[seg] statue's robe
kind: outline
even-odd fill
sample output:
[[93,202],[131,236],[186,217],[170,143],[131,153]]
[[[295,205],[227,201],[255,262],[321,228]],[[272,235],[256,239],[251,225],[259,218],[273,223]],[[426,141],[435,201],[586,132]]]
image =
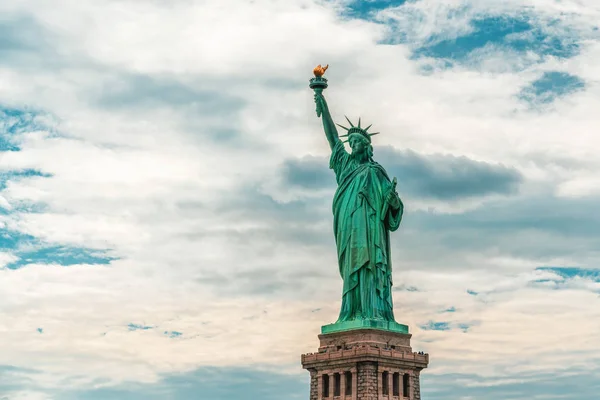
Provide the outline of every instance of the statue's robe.
[[342,142],[338,140],[332,151],[329,167],[334,170],[338,186],[333,202],[334,228],[337,249],[339,269],[343,282],[343,293],[341,310],[338,322],[359,319],[372,319],[394,321],[391,287],[392,283],[392,270],[389,233],[399,227],[403,212],[402,201],[399,209],[395,210],[386,205],[385,197],[392,185],[386,172],[382,166],[371,160],[361,164],[351,155],[347,153]]

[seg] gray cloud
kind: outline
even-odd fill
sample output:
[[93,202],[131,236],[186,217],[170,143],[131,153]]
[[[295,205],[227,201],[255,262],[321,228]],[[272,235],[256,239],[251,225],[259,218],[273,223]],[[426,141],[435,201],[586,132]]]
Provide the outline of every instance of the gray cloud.
[[387,170],[390,176],[397,176],[399,190],[418,197],[433,198],[443,200],[451,200],[497,194],[507,195],[516,193],[519,185],[522,181],[522,176],[516,169],[507,167],[503,165],[476,161],[463,156],[459,157],[438,154],[430,155],[422,155],[410,150],[397,150],[390,146],[376,148],[376,158]]
[[[30,384],[12,385],[8,388],[16,392],[20,389],[35,394],[44,394],[67,400],[84,399],[88,400],[121,399],[127,400],[172,399],[188,399],[211,400],[215,399],[226,400],[238,399],[242,392],[247,399],[261,399],[268,400],[281,398],[281,392],[287,392],[286,398],[293,400],[305,399],[308,395],[308,373],[304,376],[292,376],[246,368],[218,368],[204,367],[188,373],[163,375],[157,383],[134,383],[128,382],[115,387],[105,387],[105,383],[100,380],[96,381],[98,387],[91,389],[69,389],[63,390],[52,388],[43,388]],[[7,392],[0,392],[0,399],[4,399],[3,394]]]
[[[496,377],[488,378],[474,375],[456,374],[433,375],[423,371],[421,387],[424,397],[434,400],[446,400],[459,393],[462,398],[485,399],[493,400],[500,399],[548,399],[552,398],[577,399],[590,399],[595,397],[600,387],[599,379],[594,375],[593,370],[584,370],[573,368],[568,368],[559,375],[554,374],[534,372],[515,374],[500,378]],[[464,384],[469,381],[471,385]]]
[[[407,211],[400,230],[392,235],[393,256],[398,262],[397,266],[401,271],[412,265],[418,265],[422,268],[446,269],[480,267],[469,261],[474,253],[482,255],[491,252],[508,257],[535,259],[542,265],[552,259],[577,255],[579,264],[593,263],[597,256],[597,244],[600,239],[600,216],[596,211],[599,199],[595,197],[579,198],[559,198],[549,192],[530,196],[516,195],[486,201],[477,208],[458,213],[449,214],[414,209],[413,205],[418,199],[406,200]],[[270,226],[253,229],[252,235],[244,234],[240,240],[290,244],[326,252],[335,250],[332,231],[328,228],[315,229],[314,223],[331,220],[331,199],[336,184],[327,182],[334,179],[324,157],[305,157],[286,161],[283,176],[288,184],[312,190],[331,187],[331,194],[287,203],[280,203],[267,195],[248,189],[239,198],[244,205],[233,211],[223,204],[223,212],[237,218],[268,221]],[[461,158],[437,156],[427,158],[401,152],[395,165],[391,158],[399,152],[391,152],[387,155],[390,174],[398,176],[400,192],[413,195],[417,193],[435,193],[437,184],[444,174],[456,172],[452,179],[463,176],[481,186],[475,190],[459,182],[450,190],[441,183],[443,189],[438,192],[448,196],[454,192],[463,195],[510,192],[520,179],[520,175],[511,169]],[[475,176],[488,176],[489,183]],[[281,229],[281,221],[286,221],[285,229]],[[439,167],[449,171],[438,172]],[[438,158],[441,162],[433,165]],[[438,262],[444,260],[443,266]],[[437,196],[443,201],[442,195]]]
[[[226,368],[204,367],[187,373],[163,375],[158,382],[149,384],[135,383],[127,383],[114,387],[103,387],[86,390],[69,389],[65,390],[40,388],[22,383],[3,387],[15,390],[26,388],[64,399],[104,399],[108,398],[131,399],[161,399],[165,398],[182,399],[194,398],[201,399],[237,399],[242,392],[248,398],[275,399],[280,397],[281,392],[285,391],[290,399],[305,399],[308,395],[308,373],[292,376],[245,368]],[[593,399],[600,388],[600,383],[593,371],[576,368],[566,368],[559,377],[553,373],[530,372],[489,378],[470,374],[434,374],[425,369],[421,376],[421,393],[426,399],[441,400],[463,397],[492,400],[534,398],[538,399],[547,398],[578,398]],[[430,356],[435,358],[435,353]]]
[[228,96],[217,90],[199,89],[196,83],[183,83],[172,77],[166,76],[161,77],[139,74],[120,73],[107,80],[104,86],[106,89],[97,94],[96,102],[102,107],[113,109],[119,109],[125,107],[138,107],[142,108],[163,106],[167,105],[177,107],[188,107],[201,114],[207,115],[226,114],[239,109],[245,104],[241,99]]
[[[446,269],[479,267],[471,262],[473,254],[483,255],[492,252],[503,256],[538,260],[541,266],[553,258],[572,257],[575,253],[581,266],[597,258],[596,244],[600,238],[600,215],[595,212],[599,199],[591,197],[583,198],[556,198],[551,191],[527,196],[517,194],[484,201],[478,208],[450,214],[415,209],[414,204],[424,197],[434,198],[445,201],[477,195],[514,193],[522,180],[521,174],[511,168],[470,160],[466,158],[436,155],[422,156],[410,151],[396,151],[392,148],[378,148],[374,156],[388,169],[391,176],[398,176],[400,193],[407,195],[405,216],[400,230],[392,235],[393,254],[401,271],[412,265],[418,265],[422,268]],[[220,214],[228,218],[265,222],[248,232],[227,232],[232,241],[239,236],[239,242],[274,243],[298,246],[325,254],[335,251],[332,231],[327,224],[314,227],[318,222],[331,221],[331,200],[335,187],[333,172],[329,170],[326,157],[309,156],[285,161],[282,169],[283,183],[311,191],[325,189],[323,196],[282,203],[252,187],[247,187],[234,196],[235,202],[221,204]],[[276,280],[289,281],[287,276],[278,276]],[[444,258],[443,266],[438,262]]]
[[327,188],[335,189],[335,178],[333,172],[328,167],[328,161],[325,157],[305,156],[304,157],[295,159],[289,159],[284,162],[282,170],[283,179],[287,183],[293,186],[306,188],[311,190]]
[[458,214],[445,214],[421,211],[408,212],[403,222],[402,240],[398,244],[403,254],[418,258],[425,254],[429,257],[444,257],[447,266],[467,253],[484,254],[489,251],[511,257],[535,259],[542,263],[555,258],[567,257],[571,259],[575,258],[579,264],[594,263],[598,261],[598,249],[597,244],[600,239],[600,216],[597,212],[598,197],[576,198],[560,198],[549,195],[512,197],[484,203],[479,208]]
[[[388,169],[391,176],[398,176],[400,194],[406,194],[406,212],[401,228],[391,236],[396,269],[400,271],[416,268],[443,270],[481,268],[481,257],[491,253],[501,256],[536,260],[543,266],[552,259],[577,256],[577,265],[591,265],[597,258],[597,243],[600,238],[600,215],[595,212],[599,198],[562,198],[554,196],[552,190],[534,195],[515,195],[486,200],[475,209],[450,214],[414,209],[420,198],[435,198],[445,202],[462,197],[491,194],[513,194],[523,178],[517,171],[500,165],[478,162],[461,157],[435,155],[422,156],[410,151],[396,151],[391,148],[378,148],[374,156]],[[266,243],[289,245],[328,256],[334,254],[335,248],[331,226],[331,202],[335,186],[333,172],[329,170],[326,157],[308,156],[285,161],[281,173],[285,184],[310,191],[323,190],[323,196],[309,197],[286,203],[279,202],[256,187],[247,186],[232,196],[232,200],[220,204],[218,213],[229,221],[261,221],[248,231],[239,232],[234,229],[225,233],[232,244],[257,247]],[[283,286],[295,278],[275,273],[272,283]],[[329,277],[335,276],[333,266],[325,271]]]
[[30,17],[22,15],[17,15],[10,19],[5,16],[0,22],[0,62],[3,63],[9,62],[14,63],[15,57],[19,57],[26,52],[38,52],[44,49],[44,43],[43,39],[47,33],[37,22]]
[[83,92],[82,96],[91,98],[91,102],[101,108],[116,112],[121,112],[130,110],[143,113],[149,110],[170,110],[177,116],[171,122],[177,125],[179,129],[188,134],[188,138],[199,146],[204,145],[197,140],[208,140],[212,143],[229,148],[268,148],[268,143],[260,138],[251,138],[243,133],[240,115],[248,101],[231,94],[222,89],[235,83],[216,80],[212,80],[208,83],[197,79],[191,79],[184,82],[171,75],[166,74],[158,75],[137,74],[114,70],[107,75],[100,77],[101,84],[91,91]]
[[[390,176],[396,176],[398,180],[398,189],[401,194],[406,194],[413,197],[428,198],[443,200],[454,200],[496,194],[507,195],[516,193],[522,181],[522,176],[516,169],[497,164],[476,161],[468,158],[437,154],[431,155],[422,155],[410,150],[398,150],[390,146],[375,148],[374,159],[385,167]],[[336,187],[333,172],[328,169],[328,160],[324,157],[307,156],[302,158],[285,161],[283,167],[283,177],[285,182],[293,186],[305,188],[311,190]]]
[[65,69],[71,69],[75,67],[84,65],[89,67],[94,65],[85,54],[76,54],[71,51],[59,51],[59,44],[64,45],[65,43],[59,32],[51,30],[29,15],[25,14],[8,13],[0,18],[0,64],[18,68],[22,72],[36,74],[42,71]]
[[287,225],[303,222],[310,223],[318,222],[330,213],[330,199],[321,199],[299,200],[287,202],[279,202],[269,195],[261,192],[257,186],[248,185],[241,188],[228,199],[225,200],[216,207],[215,212],[219,213],[225,216],[254,220],[260,220],[274,224],[274,226],[279,226],[284,220]]
[[481,207],[459,214],[437,214],[421,212],[415,212],[414,221],[422,229],[446,230],[456,232],[461,229],[466,229],[482,232],[488,232],[507,233],[522,230],[534,230],[568,236],[576,236],[590,238],[600,236],[600,216],[596,211],[597,205],[600,200],[599,197],[561,198],[548,194],[544,195],[521,197],[490,202]]

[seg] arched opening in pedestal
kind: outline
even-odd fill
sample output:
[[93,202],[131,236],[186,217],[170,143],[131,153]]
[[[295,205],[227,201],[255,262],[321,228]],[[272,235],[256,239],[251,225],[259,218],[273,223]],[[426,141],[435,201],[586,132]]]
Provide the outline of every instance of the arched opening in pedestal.
[[389,373],[388,371],[384,371],[382,374],[382,394],[387,396],[388,394],[389,396]]
[[352,389],[353,385],[352,378],[352,372],[348,371],[346,372],[345,373],[345,394],[348,395],[352,395]]
[[322,397],[324,398],[328,398],[330,394],[329,393],[329,375],[327,374],[323,374],[322,377]]
[[409,397],[410,383],[410,375],[406,373],[403,376],[403,392],[405,397]]

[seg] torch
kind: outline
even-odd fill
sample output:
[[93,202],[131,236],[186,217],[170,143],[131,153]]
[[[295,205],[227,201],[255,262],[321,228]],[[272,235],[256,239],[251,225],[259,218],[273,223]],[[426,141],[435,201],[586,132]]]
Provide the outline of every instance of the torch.
[[322,77],[329,66],[327,64],[324,68],[319,64],[313,71],[315,77],[310,79],[309,87],[314,90],[315,94],[315,98],[317,105],[316,112],[318,117],[320,117],[322,112],[322,98],[321,100],[323,90],[328,87],[327,79]]

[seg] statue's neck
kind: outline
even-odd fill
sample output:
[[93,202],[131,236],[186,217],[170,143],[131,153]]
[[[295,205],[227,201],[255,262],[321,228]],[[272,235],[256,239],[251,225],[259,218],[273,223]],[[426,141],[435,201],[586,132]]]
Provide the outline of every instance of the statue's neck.
[[353,155],[354,159],[360,164],[363,164],[368,162],[369,160],[369,158],[367,154],[361,154],[359,155]]

